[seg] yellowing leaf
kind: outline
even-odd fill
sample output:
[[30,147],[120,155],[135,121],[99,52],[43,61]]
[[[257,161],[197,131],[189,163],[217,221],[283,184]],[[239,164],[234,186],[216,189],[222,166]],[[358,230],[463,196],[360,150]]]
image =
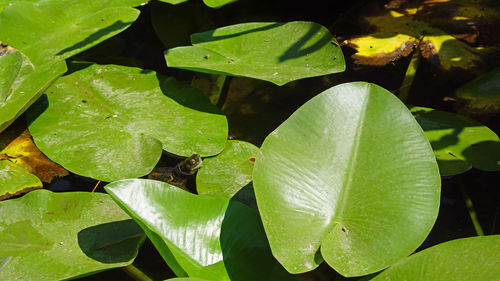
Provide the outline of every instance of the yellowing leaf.
[[5,132],[0,143],[10,142],[0,151],[0,155],[6,155],[6,157],[12,163],[22,168],[35,175],[44,182],[51,182],[54,177],[62,177],[68,174],[68,171],[63,168],[46,157],[35,145],[27,129],[20,133],[18,129],[10,129]]
[[350,45],[358,51],[353,56],[355,63],[360,64],[381,66],[408,55],[417,47],[421,53],[423,57],[447,70],[454,68],[468,69],[474,67],[476,63],[480,60],[480,49],[472,47],[440,29],[432,26],[425,21],[415,19],[413,15],[418,16],[418,10],[414,9],[406,9],[405,14],[394,11],[390,11],[382,15],[367,17],[366,21],[377,28],[374,33],[354,38],[349,41]]

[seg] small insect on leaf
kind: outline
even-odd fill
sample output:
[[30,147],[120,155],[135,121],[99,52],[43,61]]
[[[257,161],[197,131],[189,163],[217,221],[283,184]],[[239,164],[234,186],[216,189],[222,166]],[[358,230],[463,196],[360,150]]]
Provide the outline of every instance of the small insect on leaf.
[[209,59],[210,57],[209,53],[208,55],[207,53],[204,57],[205,59]]
[[0,160],[6,160],[10,159],[17,158],[21,157],[21,155],[9,155],[6,153],[1,153],[0,156]]
[[254,156],[252,156],[248,158],[249,161],[253,163],[256,161],[256,157]]

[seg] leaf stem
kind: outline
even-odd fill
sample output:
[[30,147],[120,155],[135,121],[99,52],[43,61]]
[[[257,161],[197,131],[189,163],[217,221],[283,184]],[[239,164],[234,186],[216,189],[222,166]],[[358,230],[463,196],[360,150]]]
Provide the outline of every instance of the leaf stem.
[[484,232],[480,224],[472,201],[470,197],[467,193],[466,191],[463,183],[459,183],[459,188],[465,203],[468,210],[469,215],[472,222],[475,230],[478,236],[484,236]]
[[406,104],[407,99],[408,99],[411,88],[421,57],[420,53],[418,49],[414,49],[413,54],[412,52],[412,57],[408,66],[401,86],[399,90],[399,97],[402,102]]
[[138,268],[132,264],[129,265],[121,268],[125,273],[135,280],[140,281],[153,281],[153,279],[148,276],[142,271]]
[[222,84],[218,77],[217,82],[220,86],[220,91],[218,99],[216,103],[216,106],[221,109],[224,105],[226,101],[228,94],[230,85],[232,80],[232,76],[220,75],[220,77],[223,76],[223,81],[221,77],[220,80],[222,80]]

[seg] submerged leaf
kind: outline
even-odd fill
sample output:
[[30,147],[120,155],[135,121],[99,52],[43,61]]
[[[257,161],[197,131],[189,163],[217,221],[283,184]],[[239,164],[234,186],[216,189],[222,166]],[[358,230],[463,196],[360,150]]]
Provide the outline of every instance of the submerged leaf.
[[45,190],[37,190],[29,193],[21,198],[0,202],[0,264],[2,258],[7,258],[3,266],[0,265],[0,280],[58,280],[74,278],[113,268],[129,265],[134,259],[145,237],[141,230],[106,194],[85,192],[55,193]]
[[343,276],[361,276],[381,270],[413,252],[424,240],[430,231],[438,214],[440,194],[440,179],[437,164],[430,145],[418,124],[404,104],[388,91],[373,84],[362,82],[342,84],[331,88],[316,96],[301,107],[265,139],[255,163],[253,178],[255,194],[265,230],[275,257],[292,273],[312,271],[323,259]]
[[459,88],[456,93],[457,97],[463,100],[467,103],[467,109],[475,113],[488,114],[494,114],[500,112],[500,66],[491,71],[478,77],[470,82]]
[[159,160],[163,149],[171,153],[182,156],[190,156],[195,153],[205,156],[215,155],[222,151],[227,138],[227,120],[219,109],[210,104],[209,100],[198,90],[179,82],[172,78],[167,78],[153,72],[131,67],[112,65],[93,65],[61,78],[46,91],[46,99],[38,102],[28,113],[28,117],[32,122],[29,129],[38,148],[52,160],[74,173],[106,181],[144,176],[150,172]]
[[193,46],[172,48],[166,51],[165,56],[168,66],[201,72],[248,77],[269,81],[278,85],[283,85],[294,80],[345,71],[345,64],[342,52],[336,41],[326,28],[313,22],[296,22],[284,23],[249,23],[227,26],[206,32],[193,34],[190,39]]

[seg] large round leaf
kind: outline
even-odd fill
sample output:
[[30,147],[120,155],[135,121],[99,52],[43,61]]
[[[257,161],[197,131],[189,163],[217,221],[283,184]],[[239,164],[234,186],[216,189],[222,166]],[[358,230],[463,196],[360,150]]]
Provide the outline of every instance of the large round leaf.
[[214,281],[250,281],[261,280],[275,281],[297,280],[294,276],[287,273],[271,254],[268,243],[257,212],[242,204],[228,199],[201,195],[195,195],[166,183],[152,180],[138,179],[119,180],[109,184],[105,188],[121,207],[141,226],[167,263],[178,276],[199,278]]
[[0,160],[0,201],[11,197],[23,193],[30,191],[34,189],[38,189],[43,187],[42,182],[34,175],[30,173],[25,169],[18,166],[12,163],[8,160]]
[[193,46],[172,48],[166,51],[165,56],[168,66],[202,72],[249,77],[269,81],[278,85],[282,85],[294,80],[345,71],[345,64],[341,49],[334,38],[326,28],[313,22],[301,22],[275,23],[269,22],[267,23],[248,23],[229,26],[206,32],[193,34],[190,39]]
[[411,111],[424,131],[432,146],[439,165],[441,175],[455,175],[466,171],[473,166],[478,169],[489,171],[493,171],[500,170],[500,139],[492,130],[478,122],[455,114],[428,108],[420,107],[412,107]]
[[408,257],[402,260],[381,273],[371,280],[376,281],[390,280],[395,281],[403,280],[410,281],[421,281],[436,280],[445,281],[468,280],[499,280],[500,274],[500,235],[488,236],[466,238],[449,241],[424,250]]
[[0,202],[0,264],[2,259],[6,259],[5,264],[0,267],[0,280],[59,280],[73,278],[112,268],[126,266],[133,261],[145,236],[141,230],[113,201],[108,195],[100,193],[77,192],[67,193],[55,193],[45,190],[37,190],[29,193],[21,198]]
[[6,128],[30,106],[41,94],[46,87],[55,79],[66,71],[66,64],[62,61],[53,63],[49,63],[35,68],[29,60],[19,51],[15,51],[10,53],[0,56],[0,125],[0,132]]
[[251,143],[241,141],[231,140],[226,143],[226,146],[222,153],[211,158],[207,158],[203,160],[203,164],[196,176],[196,185],[198,194],[217,195],[224,196],[230,198],[238,192],[244,186],[251,182],[254,162],[252,161],[257,154],[259,149]]
[[[111,65],[94,65],[61,78],[46,91],[48,107],[38,118],[38,109],[34,108],[28,116],[34,121],[29,128],[37,146],[52,160],[74,173],[106,181],[143,176],[150,172],[158,161],[161,155],[162,148],[177,155],[187,156],[196,153],[206,156],[217,154],[223,149],[227,136],[227,122],[225,117],[200,91],[179,82],[172,78],[166,78],[153,72],[136,68]],[[40,101],[37,106],[47,106]]]
[[253,176],[256,199],[273,254],[285,267],[288,271],[296,273],[312,270],[322,261],[318,249],[327,263],[344,276],[365,275],[382,269],[408,255],[420,245],[430,231],[438,212],[440,192],[440,179],[437,164],[430,145],[418,124],[404,105],[385,89],[370,83],[357,82],[342,84],[329,89],[307,102],[265,139],[255,165]]
[[139,11],[130,7],[136,6],[146,1],[140,0],[111,0],[99,1],[77,0],[41,0],[36,3],[20,1],[14,1],[0,13],[0,40],[16,48],[26,54],[36,66],[54,59],[64,59],[91,47],[108,38],[122,31],[131,25],[139,15]]

